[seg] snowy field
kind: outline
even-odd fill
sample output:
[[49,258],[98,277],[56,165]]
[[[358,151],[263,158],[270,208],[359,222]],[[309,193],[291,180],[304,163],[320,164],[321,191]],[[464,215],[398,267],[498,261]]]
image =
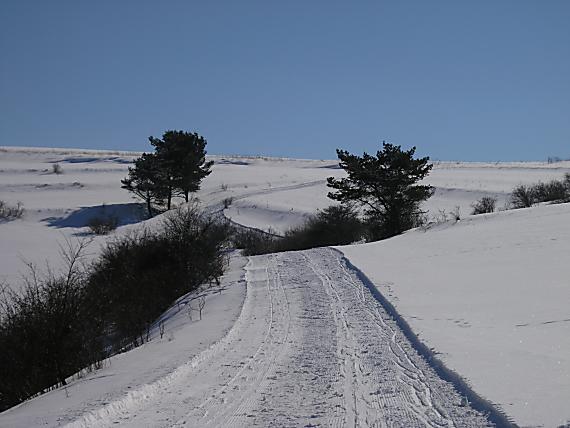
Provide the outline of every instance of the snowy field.
[[[178,304],[168,315],[167,336],[157,337],[144,346],[111,359],[104,369],[71,382],[66,390],[55,390],[0,415],[0,426],[56,426],[75,421],[76,427],[97,425],[166,426],[188,423],[193,426],[297,424],[366,426],[401,421],[405,426],[484,426],[488,423],[428,367],[369,291],[366,281],[333,250],[315,250],[248,260],[235,256],[223,282],[224,292],[209,294],[204,321],[190,320]],[[560,178],[570,170],[570,163],[465,163],[438,162],[427,181],[437,189],[425,207],[433,217],[460,207],[461,221],[440,224],[377,243],[338,248],[354,266],[361,270],[438,359],[461,377],[477,396],[495,405],[518,425],[555,427],[570,420],[570,263],[570,205],[564,204],[470,217],[471,204],[482,196],[496,196],[502,208],[513,186]],[[13,204],[21,200],[26,211],[22,219],[0,223],[0,280],[16,288],[24,259],[42,266],[46,260],[58,267],[58,243],[86,236],[88,219],[103,211],[117,213],[121,225],[115,233],[120,234],[142,224],[140,208],[119,183],[136,153],[56,149],[0,148],[0,200]],[[334,160],[303,160],[214,156],[215,165],[198,195],[204,206],[216,209],[228,205],[223,214],[237,223],[279,233],[303,222],[306,216],[331,203],[326,197],[326,177],[343,175]],[[101,236],[90,245],[91,255],[97,255]],[[55,162],[61,166],[62,174],[52,173]]]

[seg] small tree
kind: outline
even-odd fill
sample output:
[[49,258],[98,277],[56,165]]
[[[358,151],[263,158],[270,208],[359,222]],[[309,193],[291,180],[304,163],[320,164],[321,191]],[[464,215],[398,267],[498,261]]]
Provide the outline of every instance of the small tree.
[[400,147],[383,141],[383,148],[374,156],[364,153],[362,157],[351,154],[343,150],[337,149],[337,155],[340,160],[340,165],[347,173],[349,177],[338,179],[330,176],[327,180],[327,185],[337,191],[328,193],[329,198],[345,203],[355,203],[363,207],[371,227],[371,238],[376,239],[381,239],[396,235],[412,227],[416,227],[421,217],[420,204],[431,196],[434,189],[428,185],[419,185],[415,183],[426,177],[434,166],[428,162],[430,157],[414,158],[416,147],[404,152]]
[[128,172],[128,177],[121,181],[121,187],[133,193],[144,201],[146,204],[149,216],[153,217],[153,204],[162,205],[166,196],[168,193],[168,189],[163,180],[160,166],[156,155],[144,153],[142,156],[134,161],[134,167],[129,167]]
[[202,313],[205,306],[206,300],[205,296],[203,295],[197,299],[197,309],[199,312],[199,317],[201,321],[202,319]]
[[162,139],[155,138],[151,136],[149,140],[154,147],[160,164],[164,182],[168,189],[167,196],[167,208],[170,209],[172,197],[178,195],[183,197],[187,203],[189,200],[189,193],[195,192],[199,190],[201,181],[212,172],[210,169],[213,164],[213,161],[206,162],[205,158],[206,154],[205,148],[207,143],[205,139],[196,133],[190,133],[182,131],[175,131],[171,130],[164,133]]

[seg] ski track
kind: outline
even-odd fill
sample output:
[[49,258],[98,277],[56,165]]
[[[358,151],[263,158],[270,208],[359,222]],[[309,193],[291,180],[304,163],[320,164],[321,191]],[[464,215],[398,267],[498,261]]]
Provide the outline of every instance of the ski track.
[[449,383],[443,381],[411,345],[394,321],[346,263],[341,254],[329,248],[251,257],[246,269],[247,294],[240,316],[231,330],[224,338],[167,376],[93,412],[72,423],[69,427],[102,426],[154,426],[197,427],[239,426],[424,427],[483,427],[492,425],[482,414],[463,404],[462,398]]

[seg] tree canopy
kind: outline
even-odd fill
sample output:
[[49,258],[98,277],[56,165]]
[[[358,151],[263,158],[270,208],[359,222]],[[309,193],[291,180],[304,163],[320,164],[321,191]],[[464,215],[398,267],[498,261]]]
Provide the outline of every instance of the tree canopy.
[[134,161],[134,166],[128,168],[128,175],[125,179],[121,180],[122,188],[127,190],[135,195],[145,201],[147,208],[148,214],[151,218],[153,215],[153,205],[163,205],[164,201],[167,196],[168,191],[163,180],[157,157],[154,153],[143,153],[142,156]]
[[347,172],[347,177],[338,179],[330,176],[327,180],[327,185],[336,191],[327,193],[329,198],[345,203],[350,203],[358,205],[363,208],[372,228],[372,239],[380,239],[396,235],[408,229],[417,225],[421,215],[420,204],[432,195],[433,191],[432,186],[416,184],[428,175],[433,166],[429,161],[429,157],[414,158],[416,147],[406,151],[399,146],[384,142],[382,150],[377,151],[376,156],[369,155],[365,152],[361,157],[337,148],[337,155],[340,161],[339,165]]
[[149,142],[155,149],[154,153],[149,154],[145,153],[135,161],[134,167],[129,167],[129,176],[122,181],[122,187],[131,192],[145,201],[150,216],[152,216],[152,204],[166,205],[167,210],[171,208],[172,198],[176,196],[183,197],[188,203],[190,193],[199,191],[201,181],[211,173],[212,161],[206,161],[206,140],[196,133],[169,130],[165,132],[161,138],[149,137]]
[[160,165],[164,175],[164,180],[170,190],[170,196],[183,196],[188,203],[189,193],[195,192],[199,190],[201,181],[212,172],[210,169],[213,164],[213,161],[206,162],[205,158],[206,154],[205,148],[207,143],[205,139],[196,133],[192,133],[181,131],[166,131],[161,139],[149,137],[150,144],[154,147]]

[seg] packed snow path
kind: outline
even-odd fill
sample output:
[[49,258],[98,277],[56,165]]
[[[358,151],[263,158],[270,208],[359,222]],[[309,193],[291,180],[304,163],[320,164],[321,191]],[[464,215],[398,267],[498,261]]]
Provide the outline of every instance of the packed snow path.
[[486,418],[466,405],[450,384],[440,379],[429,365],[416,352],[391,318],[353,271],[348,268],[341,254],[330,248],[252,257],[246,267],[247,293],[241,315],[227,336],[164,379],[133,392],[117,402],[113,402],[72,424],[76,426],[174,426],[178,427],[257,426],[298,426],[459,427],[478,427],[491,426]]

